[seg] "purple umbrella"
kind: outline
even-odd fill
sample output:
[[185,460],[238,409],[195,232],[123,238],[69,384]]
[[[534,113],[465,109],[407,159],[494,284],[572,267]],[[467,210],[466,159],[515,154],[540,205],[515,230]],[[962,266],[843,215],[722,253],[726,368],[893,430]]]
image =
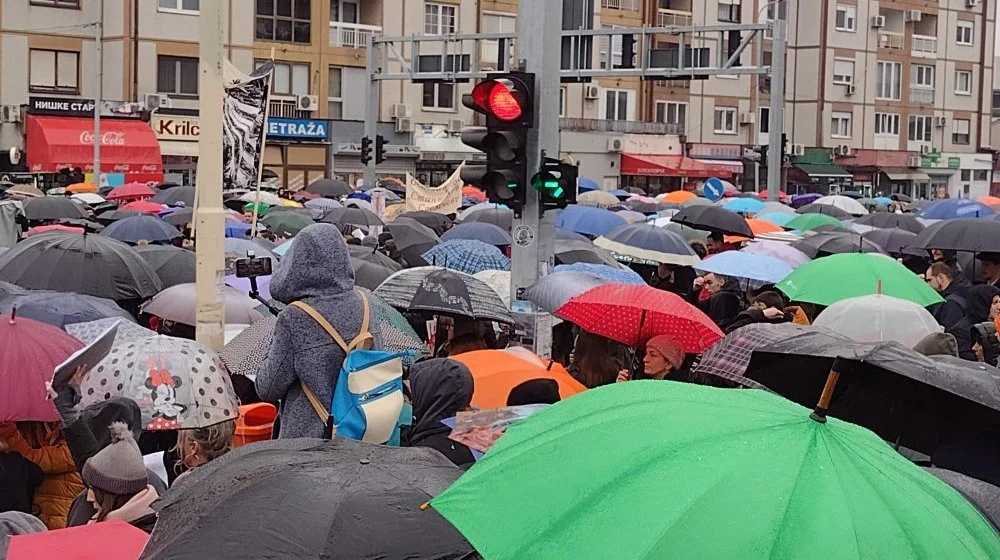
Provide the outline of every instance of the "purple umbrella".
[[804,194],[798,195],[792,197],[791,207],[798,208],[807,204],[809,204],[823,197],[823,195],[816,193],[808,193]]
[[810,262],[811,259],[804,253],[788,244],[779,241],[765,240],[757,240],[747,244],[741,251],[749,253],[772,257],[782,261],[794,269],[803,264]]

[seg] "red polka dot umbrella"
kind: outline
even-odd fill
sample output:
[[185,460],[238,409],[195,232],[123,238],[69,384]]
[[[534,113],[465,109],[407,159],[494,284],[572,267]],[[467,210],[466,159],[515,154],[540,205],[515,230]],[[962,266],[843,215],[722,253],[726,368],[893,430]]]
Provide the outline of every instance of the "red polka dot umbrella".
[[666,334],[676,339],[687,353],[700,353],[724,337],[723,333],[707,315],[675,294],[642,285],[606,284],[591,289],[571,299],[556,311],[555,315],[580,326],[587,331],[635,347],[640,346],[654,336]]

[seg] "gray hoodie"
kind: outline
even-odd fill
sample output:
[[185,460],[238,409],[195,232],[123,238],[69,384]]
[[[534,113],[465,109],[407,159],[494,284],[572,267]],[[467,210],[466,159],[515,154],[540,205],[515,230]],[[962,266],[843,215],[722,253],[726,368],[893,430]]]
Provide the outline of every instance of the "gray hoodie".
[[[256,379],[256,388],[262,400],[273,402],[282,400],[279,438],[312,437],[323,437],[324,426],[302,390],[299,382],[305,382],[323,404],[329,405],[345,354],[332,338],[306,313],[296,307],[286,307],[278,316],[269,354]],[[315,224],[307,227],[298,234],[271,281],[270,292],[275,299],[286,304],[301,300],[316,309],[339,333],[348,344],[359,332],[363,312],[358,293],[354,288],[354,276],[346,244],[335,226],[328,224]],[[381,348],[380,330],[372,312],[368,329],[375,338],[375,348]]]

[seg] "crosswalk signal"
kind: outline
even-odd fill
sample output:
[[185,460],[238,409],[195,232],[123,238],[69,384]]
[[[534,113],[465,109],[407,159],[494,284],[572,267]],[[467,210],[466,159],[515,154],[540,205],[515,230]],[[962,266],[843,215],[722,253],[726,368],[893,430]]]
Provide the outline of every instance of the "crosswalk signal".
[[531,178],[531,186],[540,193],[540,204],[542,211],[561,208],[576,203],[578,172],[578,166],[574,165],[552,158],[543,157],[541,169]]
[[366,136],[361,139],[360,159],[362,164],[366,166],[372,161],[372,141]]
[[382,135],[377,135],[375,142],[375,160],[376,164],[380,164],[384,162],[385,158],[385,146],[387,143]]
[[483,188],[491,202],[506,204],[519,216],[525,204],[528,185],[526,148],[528,131],[534,127],[533,103],[535,74],[520,72],[512,72],[494,75],[476,85],[471,93],[463,96],[463,105],[486,116],[486,127],[466,127],[461,134],[462,143],[486,153],[486,165],[466,165],[462,170],[461,177],[464,182]]

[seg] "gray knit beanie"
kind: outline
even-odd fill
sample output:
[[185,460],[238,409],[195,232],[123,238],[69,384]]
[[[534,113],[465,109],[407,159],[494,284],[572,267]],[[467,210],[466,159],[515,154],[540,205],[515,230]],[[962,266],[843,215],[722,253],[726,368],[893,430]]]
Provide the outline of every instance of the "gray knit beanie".
[[127,424],[120,422],[115,422],[110,425],[111,443],[88,460],[81,473],[84,481],[87,485],[109,493],[120,495],[134,495],[147,487],[148,477],[140,450]]

